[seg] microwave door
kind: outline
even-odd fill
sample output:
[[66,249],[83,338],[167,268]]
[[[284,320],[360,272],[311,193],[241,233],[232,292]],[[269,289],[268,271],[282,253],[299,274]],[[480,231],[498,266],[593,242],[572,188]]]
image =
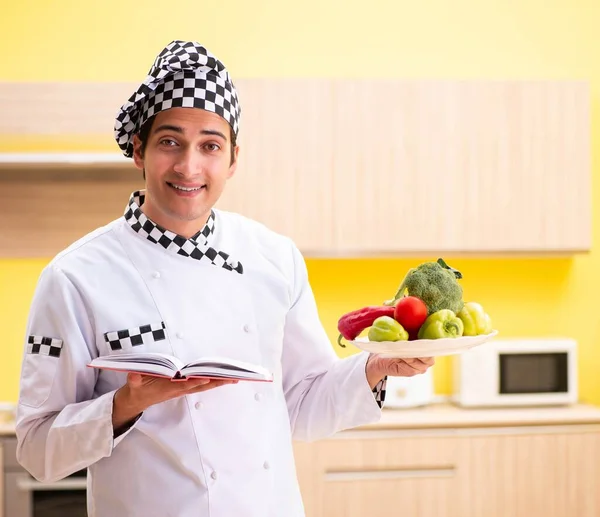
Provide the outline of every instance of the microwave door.
[[567,394],[569,387],[569,369],[567,353],[499,353],[499,395],[552,394]]

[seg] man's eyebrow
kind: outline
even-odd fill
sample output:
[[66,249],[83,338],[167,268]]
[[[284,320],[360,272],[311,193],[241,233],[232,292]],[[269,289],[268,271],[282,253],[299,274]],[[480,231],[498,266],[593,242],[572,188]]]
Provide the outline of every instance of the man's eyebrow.
[[223,140],[227,141],[227,137],[221,132],[216,130],[203,130],[202,129],[201,134],[208,135],[218,136],[222,138]]
[[[182,134],[184,133],[183,127],[169,124],[164,124],[155,128],[153,132],[157,133],[161,131],[170,131]],[[223,140],[227,141],[227,138],[222,132],[215,130],[206,129],[199,132],[204,135],[209,135],[218,136],[222,138]]]
[[172,131],[178,133],[182,133],[184,132],[182,127],[169,124],[164,124],[155,128],[154,131],[156,133],[162,131]]

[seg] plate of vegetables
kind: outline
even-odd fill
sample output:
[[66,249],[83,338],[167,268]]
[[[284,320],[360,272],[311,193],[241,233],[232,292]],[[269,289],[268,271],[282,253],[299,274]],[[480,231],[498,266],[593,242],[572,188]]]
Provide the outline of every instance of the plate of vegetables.
[[[344,339],[361,350],[387,357],[405,358],[430,357],[458,354],[485,343],[497,335],[498,331],[493,328],[491,319],[480,303],[473,301],[464,301],[462,287],[459,282],[463,275],[440,258],[435,262],[425,262],[408,271],[393,299],[385,301],[380,305],[370,305],[343,315],[338,322],[338,344],[345,348]],[[363,331],[367,331],[367,336],[359,336]]]

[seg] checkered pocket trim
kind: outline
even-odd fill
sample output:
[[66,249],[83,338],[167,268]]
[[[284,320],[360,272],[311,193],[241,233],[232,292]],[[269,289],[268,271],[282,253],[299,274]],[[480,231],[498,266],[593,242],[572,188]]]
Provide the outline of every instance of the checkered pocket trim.
[[374,387],[372,391],[379,408],[382,408],[385,401],[387,380],[387,377],[386,377],[381,381]]
[[28,337],[27,352],[29,354],[35,354],[44,355],[57,358],[60,357],[63,345],[63,340],[57,338],[53,338],[42,336],[31,335]]
[[136,327],[129,329],[107,332],[103,335],[105,340],[113,351],[125,349],[166,339],[165,328],[164,322],[160,322]]

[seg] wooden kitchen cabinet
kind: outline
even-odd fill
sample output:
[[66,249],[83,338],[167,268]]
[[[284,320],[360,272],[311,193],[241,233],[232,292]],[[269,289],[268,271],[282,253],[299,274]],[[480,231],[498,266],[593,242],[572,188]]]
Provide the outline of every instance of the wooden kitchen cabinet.
[[[0,471],[0,517],[4,517],[4,496],[5,498],[4,491],[4,473],[3,468]],[[4,454],[2,446],[0,442],[0,465],[3,466],[4,464],[4,458],[3,454]]]
[[143,188],[141,174],[136,170],[127,170],[123,176],[113,170],[97,170],[84,172],[55,170],[42,172],[36,171],[19,171],[21,175],[11,174],[3,179],[0,170],[0,212],[3,218],[3,224],[0,228],[0,258],[10,257],[19,258],[37,257],[50,258],[89,232],[123,215],[131,192]]
[[[399,514],[414,516],[460,517],[455,501],[459,487],[458,456],[458,442],[452,438],[429,439],[415,437],[405,438],[382,438],[327,441],[316,446],[317,452],[311,471],[313,480],[304,491],[307,517],[363,517],[372,515]],[[309,477],[304,475],[303,482]]]
[[241,81],[238,85],[243,105],[242,127],[240,135],[240,161],[235,175],[229,182],[219,203],[220,208],[234,211],[262,222],[275,231],[292,237],[300,249],[308,253],[335,252],[333,233],[340,221],[334,218],[334,192],[338,187],[334,181],[331,165],[334,154],[332,135],[334,131],[333,120],[330,115],[334,93],[328,80],[293,80],[279,81],[258,79],[253,81]]
[[[240,164],[217,206],[244,214],[293,239],[307,257],[338,257],[440,254],[569,254],[590,250],[591,238],[590,94],[587,83],[576,81],[434,81],[379,79],[256,79],[237,80],[242,107]],[[88,165],[69,166],[66,178],[45,180],[35,173],[49,164],[27,162],[27,156],[0,156],[0,189],[4,218],[12,225],[3,236],[2,256],[47,256],[104,222],[120,215],[131,183],[139,183],[139,174],[116,153],[110,179],[100,170],[91,178]],[[93,110],[83,116],[78,106],[83,94],[72,84],[44,85],[44,96],[35,94],[36,85],[0,83],[0,104],[4,105],[0,132],[27,139],[42,127],[53,127],[54,134],[77,134],[79,141],[87,134],[92,142],[111,130],[114,112],[136,85],[103,84]],[[98,190],[98,206],[89,216],[73,219],[79,200]],[[57,105],[66,116],[57,121],[53,114]],[[29,235],[28,244],[11,234]],[[52,211],[31,209],[52,204]],[[57,189],[61,192],[60,203],[53,202]],[[24,218],[23,206],[34,213]]]
[[540,410],[539,418],[524,414],[526,410],[536,414],[536,409],[484,411],[436,410],[414,411],[402,411],[385,415],[382,423],[362,429],[343,432],[330,439],[295,445],[299,480],[308,517],[374,517],[387,514],[421,517],[598,517],[600,511],[600,409],[558,408],[554,410]]
[[340,254],[501,252],[580,251],[589,249],[591,234],[591,186],[589,118],[589,94],[584,83],[520,81],[416,81],[337,81],[334,86],[332,169],[334,186],[333,219],[335,223],[332,247]]
[[537,517],[595,517],[600,515],[600,495],[598,491],[600,484],[600,430],[593,430],[563,428],[540,433],[530,430],[521,435],[502,435],[472,436],[464,439],[464,457],[461,464],[465,481],[461,488],[461,505],[464,517]]

